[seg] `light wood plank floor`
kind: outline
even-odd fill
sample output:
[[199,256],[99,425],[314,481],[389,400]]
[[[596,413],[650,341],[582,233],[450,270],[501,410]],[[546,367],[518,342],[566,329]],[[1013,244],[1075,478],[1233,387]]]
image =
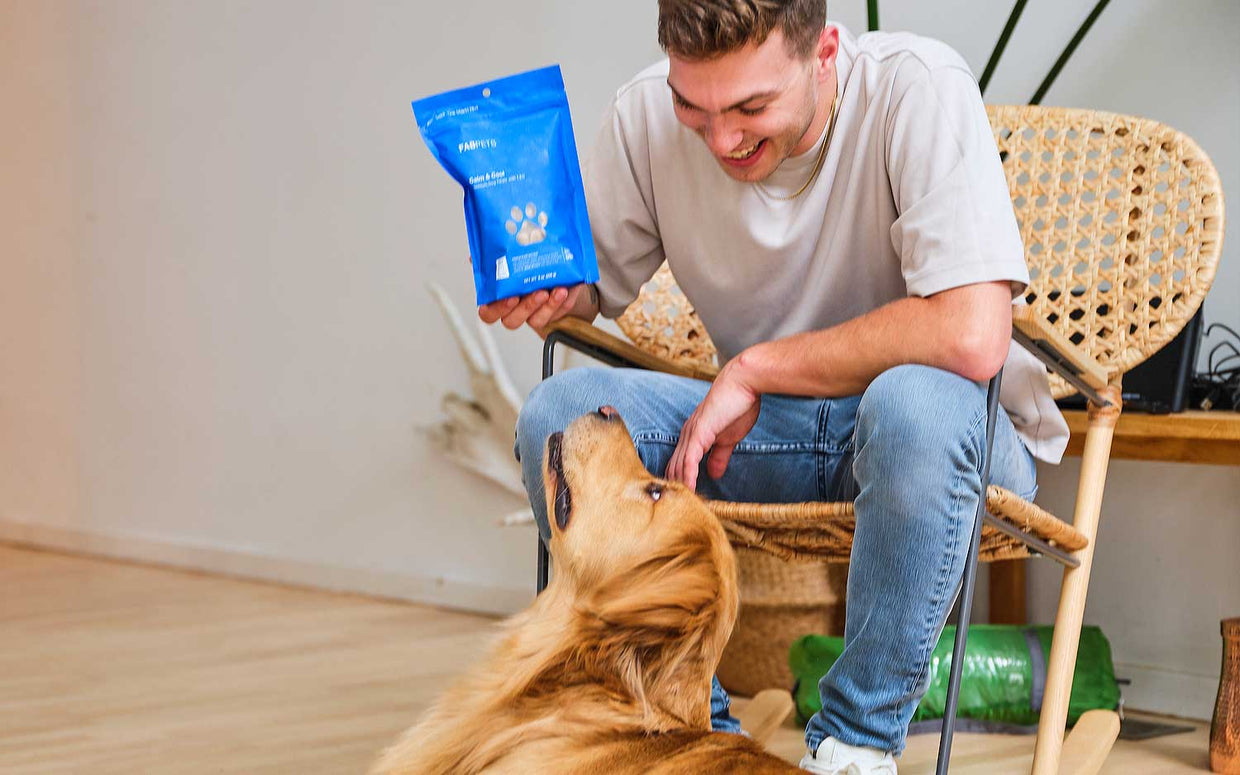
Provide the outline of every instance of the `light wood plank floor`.
[[[482,651],[496,624],[488,618],[386,601],[255,583],[0,545],[0,773],[357,773]],[[1118,743],[1104,773],[1185,773],[1206,771],[1208,729],[1199,723],[1194,732],[1137,743]],[[953,772],[989,772],[1029,758],[1034,741],[1027,737],[956,735]],[[901,774],[933,771],[937,736],[914,736],[900,763]],[[773,736],[771,748],[792,761],[801,756],[800,730],[791,722]]]

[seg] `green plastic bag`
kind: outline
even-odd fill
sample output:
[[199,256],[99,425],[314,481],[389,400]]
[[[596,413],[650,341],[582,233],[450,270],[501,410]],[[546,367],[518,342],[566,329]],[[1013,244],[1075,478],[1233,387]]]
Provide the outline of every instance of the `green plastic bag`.
[[[969,632],[959,696],[957,718],[972,720],[962,728],[980,731],[1036,731],[1053,629],[1049,626],[972,625]],[[1092,709],[1117,709],[1120,699],[1109,644],[1099,627],[1082,627],[1068,714],[1068,724],[1073,725],[1082,713]],[[803,723],[821,708],[818,684],[843,650],[843,637],[808,635],[792,643],[788,660],[796,681],[793,691],[799,717]],[[917,723],[943,718],[956,627],[946,626],[930,660],[930,686],[914,714],[909,732],[916,732]]]

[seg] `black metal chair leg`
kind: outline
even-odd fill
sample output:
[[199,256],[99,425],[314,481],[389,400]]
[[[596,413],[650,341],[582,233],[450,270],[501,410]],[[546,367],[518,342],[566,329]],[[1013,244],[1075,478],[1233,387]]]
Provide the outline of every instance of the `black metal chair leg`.
[[[537,537],[538,544],[537,548],[536,593],[541,594],[548,584],[549,574],[549,554],[546,544],[539,533]],[[560,336],[555,332],[546,337],[543,350],[542,373],[542,379],[545,380],[552,376],[554,369],[554,351],[556,343],[560,340]]]
[[936,771],[940,775],[948,771],[958,699],[960,681],[964,662],[970,616],[974,594],[982,523],[986,508],[986,495],[990,478],[990,467],[1002,370],[990,380],[987,393],[987,420],[985,444],[982,464],[979,501],[965,565],[956,631]]
[[537,538],[538,545],[537,550],[537,568],[536,591],[539,595],[545,589],[548,583],[549,557],[547,546],[539,534]]

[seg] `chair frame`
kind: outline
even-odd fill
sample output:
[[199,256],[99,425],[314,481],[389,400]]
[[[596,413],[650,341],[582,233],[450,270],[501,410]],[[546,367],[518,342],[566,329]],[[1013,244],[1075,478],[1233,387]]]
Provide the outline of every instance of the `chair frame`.
[[[1077,511],[1078,518],[1092,513],[1090,524],[1076,526],[1089,537],[1089,546],[1071,556],[1024,532],[1011,532],[1035,552],[1056,560],[1065,566],[1063,587],[1056,623],[1039,726],[1034,772],[1056,772],[1064,743],[1062,730],[1067,718],[1068,702],[1078,640],[1059,636],[1060,631],[1080,632],[1113,427],[1119,415],[1118,382],[1102,394],[1083,382],[1080,387],[1091,400]],[[1013,530],[986,512],[986,497],[980,497],[966,562],[958,607],[958,617],[936,771],[946,773],[950,758],[961,676],[976,582],[981,529],[984,522],[1005,530]],[[586,322],[565,319],[545,332],[542,379],[553,376],[555,347],[561,343],[583,354],[614,367],[651,368],[647,358],[626,357],[615,351],[627,349],[620,340],[612,341],[613,349],[603,346],[592,333],[603,333]],[[1002,370],[988,382],[986,440],[979,491],[987,492],[995,422]],[[1043,340],[1021,336],[1050,368],[1070,382],[1078,381],[1080,372],[1071,365],[1071,359]],[[541,593],[548,583],[550,563],[547,547],[540,534],[537,538],[537,593]],[[1101,731],[1094,749],[1103,749],[1099,765],[1118,734],[1118,719]],[[1068,692],[1052,692],[1053,688],[1067,683]],[[1049,767],[1038,768],[1038,761],[1049,762]]]
[[[949,763],[970,617],[976,584],[981,529],[984,522],[1011,533],[1037,553],[1053,558],[1065,566],[1065,594],[1067,598],[1068,573],[1081,568],[1082,560],[1023,532],[1012,529],[986,512],[985,496],[978,498],[978,508],[971,537],[957,610],[958,614],[936,771],[946,773]],[[554,354],[559,343],[613,367],[650,368],[645,358],[627,358],[604,346],[593,336],[585,336],[576,321],[566,319],[544,333],[542,379],[549,379],[554,373]],[[988,382],[986,440],[982,462],[980,492],[985,493],[990,482],[990,465],[1002,370]],[[1070,683],[1075,663],[1075,640],[1069,656],[1061,638],[1055,638],[1047,678],[1047,688],[1057,685],[1053,677],[1064,672],[1063,662],[1067,660],[1068,675],[1058,679]],[[548,584],[550,564],[547,546],[540,534],[537,538],[536,589],[540,594]],[[1069,608],[1075,612],[1075,630],[1079,633],[1088,579],[1087,565],[1082,580],[1075,584]],[[1067,718],[1067,696],[1048,713],[1045,698],[1039,726],[1039,741],[1043,739],[1042,726],[1049,723],[1048,715],[1061,715],[1060,729]],[[1056,370],[1066,379],[1075,379],[1079,374],[1064,356],[1048,356]],[[1103,448],[1096,443],[1093,458],[1102,453],[1103,468],[1099,477],[1098,502],[1100,506],[1101,481],[1105,476],[1105,464],[1109,455],[1110,433]],[[1111,402],[1097,393],[1090,385],[1082,388],[1091,399],[1091,432],[1094,427],[1092,398],[1113,409]],[[1084,550],[1092,560],[1093,531],[1089,531],[1090,545]],[[1058,750],[1049,750],[1041,755],[1058,759]],[[1056,628],[1073,626],[1057,617]],[[580,321],[593,332],[599,332],[593,325]],[[1106,743],[1107,751],[1115,739],[1113,734]],[[1062,746],[1062,734],[1055,735]],[[611,344],[628,344],[617,340]],[[1118,734],[1117,720],[1114,731]]]

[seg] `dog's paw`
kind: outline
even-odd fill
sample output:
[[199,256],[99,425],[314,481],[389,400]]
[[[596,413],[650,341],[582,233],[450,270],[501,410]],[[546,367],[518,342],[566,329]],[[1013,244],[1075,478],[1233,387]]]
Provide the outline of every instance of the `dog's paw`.
[[513,206],[510,212],[510,218],[504,226],[510,235],[514,235],[518,244],[522,246],[537,244],[546,238],[546,227],[548,220],[546,212],[540,211],[533,202],[528,202],[523,210],[517,206]]

